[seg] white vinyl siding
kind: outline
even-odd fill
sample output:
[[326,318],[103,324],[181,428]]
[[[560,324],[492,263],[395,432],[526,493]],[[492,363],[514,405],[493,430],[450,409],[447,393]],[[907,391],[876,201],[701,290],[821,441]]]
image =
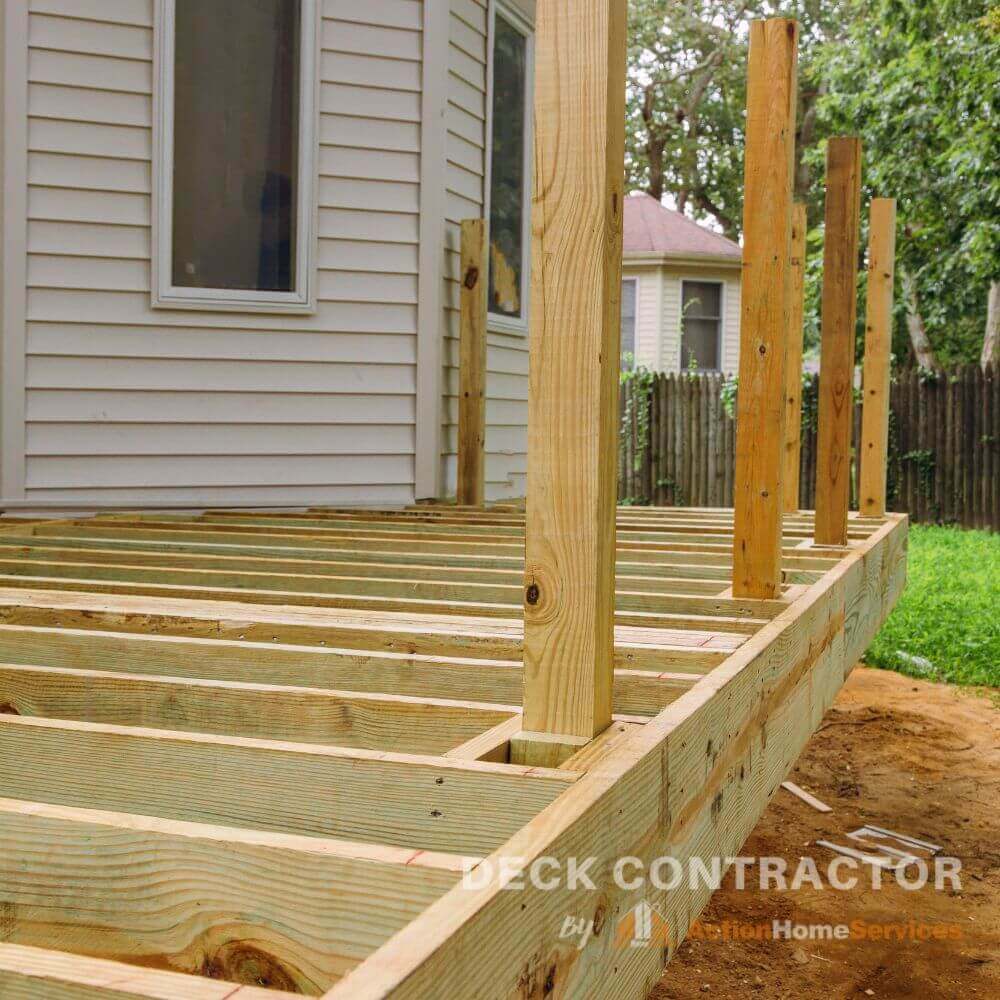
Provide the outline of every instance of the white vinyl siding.
[[[28,74],[28,227],[26,392],[27,499],[116,503],[403,503],[413,500],[422,30],[420,0],[323,0],[320,63],[318,301],[316,314],[291,316],[152,310],[150,298],[153,0],[30,0]],[[455,149],[476,170],[475,141],[482,129],[462,106],[456,81],[456,134],[470,135],[472,148]],[[476,212],[468,184],[461,184],[450,166],[449,218]],[[463,11],[480,5],[453,0]]]
[[[488,35],[489,12],[486,0],[450,0],[449,72],[448,76],[446,198],[444,401],[443,414],[444,493],[455,494],[459,376],[459,342],[460,224],[463,219],[483,217],[486,165]],[[488,500],[524,496],[527,467],[527,416],[528,350],[527,337],[492,330],[488,333],[486,463],[486,490]],[[519,3],[526,15],[533,16],[533,4]]]

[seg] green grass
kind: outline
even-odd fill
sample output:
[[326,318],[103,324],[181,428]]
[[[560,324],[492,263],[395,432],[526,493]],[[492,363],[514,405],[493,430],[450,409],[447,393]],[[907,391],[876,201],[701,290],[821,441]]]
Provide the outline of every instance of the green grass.
[[910,530],[908,582],[905,593],[866,655],[867,664],[927,679],[942,680],[958,684],[1000,687],[1000,534],[950,528],[913,525]]

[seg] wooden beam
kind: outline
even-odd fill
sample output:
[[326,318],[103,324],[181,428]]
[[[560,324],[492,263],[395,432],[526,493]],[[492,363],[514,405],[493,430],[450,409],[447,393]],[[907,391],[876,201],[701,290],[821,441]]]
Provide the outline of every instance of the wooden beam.
[[784,464],[782,476],[783,480],[784,513],[789,514],[799,511],[800,462],[801,455],[802,360],[803,356],[805,272],[807,252],[807,205],[798,201],[793,208],[791,266],[791,294],[785,368],[786,399]]
[[0,798],[0,896],[4,909],[4,940],[19,945],[46,945],[57,940],[62,948],[104,958],[117,958],[180,973],[200,973],[237,983],[262,984],[313,995],[329,988],[460,880],[462,858],[401,848],[246,830],[28,801]]
[[827,181],[821,359],[818,417],[815,540],[818,545],[846,545],[849,500],[855,352],[858,255],[862,161],[861,141],[857,138],[838,137],[829,139],[827,157]]
[[461,223],[461,291],[459,396],[456,503],[463,506],[480,507],[485,503],[485,418],[487,363],[487,228],[484,219],[469,219]]
[[733,556],[733,595],[746,598],[773,598],[780,595],[783,492],[785,361],[791,289],[792,182],[794,158],[798,27],[794,20],[773,19],[751,23],[746,146],[742,315],[738,403]]
[[896,226],[896,199],[877,198],[871,203],[865,350],[863,374],[863,407],[859,491],[861,514],[880,517],[886,513],[886,490],[890,378],[895,270]]
[[[539,0],[537,7],[535,109],[535,193],[533,203],[533,233],[525,589],[524,722],[526,733],[589,740],[609,726],[612,716],[616,504],[626,60],[626,0]],[[514,760],[532,761],[531,736],[513,742]],[[539,744],[541,759],[549,759],[548,746]]]

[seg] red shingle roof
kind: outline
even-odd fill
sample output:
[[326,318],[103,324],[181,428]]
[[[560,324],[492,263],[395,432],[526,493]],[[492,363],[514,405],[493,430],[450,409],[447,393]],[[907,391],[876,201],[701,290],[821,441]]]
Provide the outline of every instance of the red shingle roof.
[[670,254],[686,257],[699,255],[731,258],[735,261],[741,260],[741,249],[738,244],[693,222],[680,213],[667,208],[646,193],[634,193],[625,198],[624,211],[624,251],[627,256],[630,252]]

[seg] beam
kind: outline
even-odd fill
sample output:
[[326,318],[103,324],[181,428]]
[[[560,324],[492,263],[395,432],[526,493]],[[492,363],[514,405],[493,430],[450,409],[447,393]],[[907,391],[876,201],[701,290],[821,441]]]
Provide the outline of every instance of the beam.
[[886,490],[890,378],[895,270],[896,224],[896,199],[873,199],[871,206],[866,331],[863,377],[863,409],[859,490],[861,514],[880,517],[886,513]]
[[782,471],[784,448],[785,345],[788,337],[791,282],[792,189],[797,91],[797,23],[789,19],[772,19],[751,23],[746,147],[742,317],[738,404],[733,555],[733,595],[745,598],[773,598],[781,595]]
[[785,368],[786,397],[784,466],[782,475],[783,481],[784,512],[791,515],[799,510],[800,463],[801,459],[802,360],[803,356],[805,272],[807,252],[807,205],[798,201],[793,207],[792,230],[791,279],[792,283]]
[[862,162],[861,142],[858,138],[836,137],[829,140],[827,155],[827,181],[821,360],[818,417],[815,539],[817,545],[846,546],[849,499],[854,376],[858,256]]
[[460,358],[456,504],[469,507],[481,507],[485,501],[485,419],[487,364],[487,302],[486,289],[487,233],[485,221],[480,218],[462,221],[461,231]]
[[[626,60],[626,0],[539,0],[537,7],[535,110],[535,143],[527,507],[526,511],[524,736],[512,742],[513,759],[532,762],[531,733],[574,741],[591,739],[612,723],[617,455]],[[548,748],[539,741],[539,753],[548,760]]]

